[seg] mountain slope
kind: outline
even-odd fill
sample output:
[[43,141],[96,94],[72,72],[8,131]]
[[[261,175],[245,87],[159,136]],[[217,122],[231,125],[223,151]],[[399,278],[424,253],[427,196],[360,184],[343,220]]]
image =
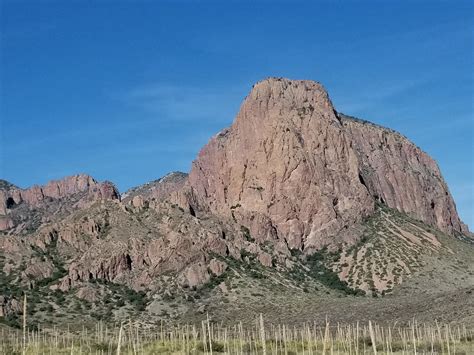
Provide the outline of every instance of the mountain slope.
[[460,221],[452,198],[436,164],[430,157],[398,133],[375,125],[365,124],[336,113],[327,93],[317,82],[269,78],[256,84],[244,102],[233,125],[216,136],[202,149],[191,170],[188,185],[187,202],[197,210],[201,209],[226,218],[232,218],[249,227],[252,233],[262,238],[285,241],[289,249],[312,251],[328,244],[353,243],[358,239],[351,227],[374,212],[374,202],[379,201],[409,214],[448,233],[466,233],[467,229]]
[[[124,211],[120,204],[109,200],[102,207],[100,203],[65,220],[52,235],[42,231],[35,236],[2,239],[2,251],[7,246],[9,251],[0,257],[0,307],[8,322],[18,324],[22,291],[26,290],[29,298],[29,319],[32,324],[92,323],[100,319],[106,321],[135,318],[152,325],[160,319],[171,321],[197,321],[208,312],[216,319],[248,322],[256,312],[264,312],[270,321],[286,320],[290,322],[319,320],[323,322],[327,314],[332,321],[373,320],[392,322],[396,320],[407,322],[414,318],[430,321],[435,317],[449,321],[472,321],[473,305],[465,298],[474,291],[474,244],[451,237],[405,215],[385,207],[376,207],[376,214],[361,224],[363,239],[351,248],[336,251],[322,250],[309,256],[296,253],[280,258],[271,245],[252,242],[245,234],[209,217],[198,219],[172,205],[162,206],[156,211],[147,208]],[[383,222],[398,232],[387,236]],[[84,216],[94,216],[94,221],[83,222]],[[231,244],[234,248],[231,255],[226,252]],[[226,230],[226,239],[222,239],[221,230]],[[107,223],[100,221],[108,215]],[[364,291],[373,297],[364,297]],[[450,308],[459,310],[454,314]]]
[[406,138],[395,131],[353,118],[342,114],[338,114],[345,130],[351,135],[352,141],[359,158],[359,170],[362,178],[370,193],[374,198],[390,207],[413,216],[450,234],[461,233],[468,233],[467,226],[462,223],[457,213],[454,201],[435,161]]
[[232,126],[211,139],[201,151],[190,172],[189,183],[191,197],[190,204],[197,200],[194,210],[203,209],[227,218],[232,216],[240,223],[247,226],[253,234],[264,240],[277,240],[285,242],[289,248],[309,251],[317,249],[337,238],[336,242],[354,242],[354,237],[349,228],[373,212],[374,203],[366,188],[359,180],[358,161],[348,136],[344,132],[326,92],[319,83],[308,81],[292,81],[284,79],[268,79],[256,84],[244,102]]
[[[394,301],[412,308],[425,318],[430,315],[415,299],[428,295],[434,299],[452,299],[455,291],[470,292],[474,286],[474,246],[472,236],[457,214],[454,202],[435,162],[425,153],[397,132],[337,113],[323,87],[316,82],[269,78],[256,84],[244,102],[233,125],[213,137],[198,155],[189,174],[175,173],[129,190],[121,196],[112,183],[97,181],[86,175],[77,175],[24,190],[2,181],[0,188],[0,315],[13,324],[19,319],[21,291],[29,290],[31,321],[59,323],[74,319],[86,322],[94,319],[119,320],[131,317],[153,322],[158,318],[194,319],[207,310],[223,319],[240,309],[240,317],[259,308],[269,312],[287,304],[289,308],[274,316],[297,317],[309,303],[323,302],[340,320],[347,319],[352,302],[368,312],[371,305],[389,310]],[[392,312],[401,319],[406,316],[402,308]],[[52,310],[61,315],[64,319],[51,317]],[[324,309],[312,308],[315,316]]]

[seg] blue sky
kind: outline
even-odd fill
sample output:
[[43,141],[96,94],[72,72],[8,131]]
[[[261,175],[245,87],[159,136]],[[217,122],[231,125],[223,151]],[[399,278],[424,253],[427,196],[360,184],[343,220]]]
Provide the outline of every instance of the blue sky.
[[20,1],[2,0],[0,19],[0,176],[22,187],[85,171],[100,180],[108,179],[116,183],[121,191],[161,176],[172,170],[188,171],[192,160],[211,136],[231,123],[243,99],[254,82],[270,76],[317,80],[324,84],[339,111],[397,129],[437,160],[455,198],[461,216],[472,228],[474,224],[474,110],[473,106],[474,78],[473,58],[474,8],[471,1],[324,1],[316,2],[239,1],[219,2],[191,1],[164,2],[154,1]]

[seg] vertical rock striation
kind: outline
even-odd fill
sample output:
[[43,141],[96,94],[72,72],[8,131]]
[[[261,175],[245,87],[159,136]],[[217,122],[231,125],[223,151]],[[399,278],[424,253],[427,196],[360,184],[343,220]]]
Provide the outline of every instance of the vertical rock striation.
[[457,214],[454,202],[435,162],[413,144],[396,132],[374,125],[353,120],[336,112],[324,88],[317,82],[270,78],[257,83],[244,101],[232,126],[213,137],[194,162],[180,202],[188,204],[192,211],[206,211],[235,221],[249,228],[252,236],[261,240],[275,239],[284,240],[290,249],[311,250],[330,244],[342,242],[354,242],[357,233],[350,228],[374,211],[374,204],[378,201],[409,214],[448,233],[467,232]]
[[345,129],[352,137],[353,146],[357,152],[359,158],[361,177],[374,198],[390,207],[413,216],[450,234],[457,232],[468,233],[467,226],[461,222],[456,210],[456,206],[437,164],[433,159],[405,137],[393,130],[343,115],[339,115]]
[[284,79],[268,79],[256,84],[244,102],[233,125],[213,138],[201,151],[190,172],[189,181],[191,200],[195,209],[206,209],[215,214],[233,218],[249,228],[253,237],[265,239],[277,238],[285,241],[290,249],[319,248],[328,243],[328,238],[336,236],[351,238],[351,233],[346,233],[351,226],[373,212],[374,202],[366,188],[359,180],[359,160],[350,138],[346,133],[325,90],[320,84],[310,81],[292,81]]

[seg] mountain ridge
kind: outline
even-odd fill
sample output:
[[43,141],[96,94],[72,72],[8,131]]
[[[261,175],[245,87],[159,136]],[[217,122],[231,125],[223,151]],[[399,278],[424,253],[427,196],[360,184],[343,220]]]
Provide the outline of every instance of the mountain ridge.
[[[228,217],[232,206],[248,204],[251,211],[245,211],[241,218],[246,224],[251,224],[250,218],[265,219],[258,225],[250,228],[255,234],[270,233],[275,225],[284,233],[310,235],[312,227],[322,233],[340,231],[343,226],[356,222],[373,211],[372,194],[384,195],[390,206],[409,213],[419,214],[419,218],[437,226],[448,233],[464,231],[456,211],[454,203],[436,163],[411,142],[393,131],[373,131],[350,124],[342,125],[327,93],[321,85],[313,81],[278,79],[271,78],[258,82],[244,101],[233,125],[215,137],[203,148],[194,162],[189,177],[189,203],[195,203],[194,209],[204,208]],[[311,197],[317,196],[325,207],[318,222],[311,221],[316,205],[310,201],[307,207],[309,211],[306,222],[287,215],[276,221],[268,216],[273,213],[259,201],[267,192],[258,188],[270,187],[276,184],[287,193],[294,186],[299,187],[303,183],[307,188],[315,190],[307,192]],[[365,161],[361,154],[369,155],[376,150],[363,144],[362,134],[383,145],[392,140],[385,152],[399,171],[390,171],[390,165],[382,155],[374,161]],[[365,176],[375,185],[365,192],[362,169],[366,166],[374,171],[374,166],[390,173],[390,178],[374,182],[371,176],[382,178],[384,174]],[[274,205],[272,198],[279,200],[284,199],[288,206],[282,208],[298,209],[306,194],[302,192],[294,200],[278,192],[268,198],[267,205]],[[405,188],[414,188],[418,200],[408,193],[403,196],[408,202],[404,204],[394,197]],[[422,199],[442,199],[433,212],[421,205]],[[334,211],[333,200],[329,195],[341,194],[338,203],[343,203],[339,211]],[[246,195],[241,199],[240,182],[249,184]],[[299,174],[295,182],[281,182],[292,177],[284,175],[288,172]],[[403,171],[406,159],[413,159],[408,163],[415,167],[413,171]],[[251,179],[256,181],[259,194],[252,194]],[[291,242],[301,246],[302,239],[296,235]],[[242,175],[249,174],[249,169],[253,169],[246,181],[240,181]],[[320,187],[326,188],[325,181],[334,185],[323,192]],[[288,161],[283,163],[280,158],[281,150]],[[267,223],[266,231],[261,230],[263,223]],[[356,142],[360,147],[354,149]],[[401,184],[405,179],[406,187]],[[414,176],[421,172],[423,176]],[[271,178],[267,172],[271,170]]]
[[[77,303],[92,304],[101,317],[117,319],[131,315],[151,319],[164,310],[171,312],[169,305],[176,298],[184,302],[171,313],[181,315],[212,307],[209,300],[239,300],[240,282],[249,285],[247,289],[281,287],[282,295],[311,292],[317,298],[326,295],[356,298],[362,294],[377,297],[396,295],[413,279],[422,281],[426,292],[474,287],[474,270],[469,266],[473,253],[470,233],[458,216],[454,201],[435,161],[404,136],[390,129],[352,119],[336,111],[324,86],[313,81],[269,78],[256,83],[243,102],[233,124],[212,137],[195,158],[189,174],[176,172],[130,189],[121,195],[111,182],[99,182],[84,173],[25,189],[10,187],[0,190],[0,306],[2,314],[15,315],[14,301],[18,301],[21,288],[45,298],[35,301],[38,308],[66,301],[71,305]],[[440,274],[438,287],[431,277]],[[103,299],[116,300],[107,305]]]

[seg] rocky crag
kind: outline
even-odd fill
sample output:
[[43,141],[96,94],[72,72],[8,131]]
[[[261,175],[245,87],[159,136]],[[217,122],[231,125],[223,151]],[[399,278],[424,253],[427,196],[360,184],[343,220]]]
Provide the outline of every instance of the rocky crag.
[[351,242],[356,234],[352,227],[374,212],[375,202],[379,202],[412,216],[449,234],[468,232],[458,216],[452,197],[435,161],[399,133],[337,113],[323,87],[316,82],[281,79],[268,79],[256,84],[244,102],[232,126],[216,135],[201,151],[192,168],[187,185],[187,201],[196,210],[203,210],[220,216],[234,218],[237,222],[248,226],[253,234],[262,240],[284,240],[290,249],[318,249],[329,243]]
[[[121,199],[119,193],[115,186],[110,182],[98,182],[88,175],[83,174],[67,177],[60,180],[48,182],[46,185],[42,186],[37,185],[27,189],[21,189],[1,179],[0,188],[0,230],[9,230],[9,233],[21,233],[27,229],[35,230],[40,224],[49,222],[56,215],[64,215],[67,210],[71,211],[87,207],[90,203],[99,200],[113,199],[117,200]],[[14,232],[10,230],[14,228]]]
[[[471,234],[459,218],[453,199],[435,161],[398,132],[338,113],[333,106],[325,89],[317,82],[270,78],[257,83],[244,101],[232,126],[215,135],[200,152],[189,174],[175,173],[129,190],[121,196],[111,182],[98,182],[88,175],[78,175],[23,190],[5,181],[0,181],[0,312],[7,318],[17,313],[23,289],[43,297],[36,302],[43,307],[57,306],[60,300],[90,302],[105,317],[119,317],[124,297],[141,310],[153,313],[170,299],[181,297],[194,309],[202,291],[227,295],[239,288],[234,279],[268,279],[291,290],[310,290],[315,293],[384,294],[396,292],[396,287],[437,260],[451,262],[452,256],[464,247],[468,248],[461,261],[473,256]],[[468,286],[474,283],[470,267],[465,269]],[[452,276],[442,277],[448,284]]]

